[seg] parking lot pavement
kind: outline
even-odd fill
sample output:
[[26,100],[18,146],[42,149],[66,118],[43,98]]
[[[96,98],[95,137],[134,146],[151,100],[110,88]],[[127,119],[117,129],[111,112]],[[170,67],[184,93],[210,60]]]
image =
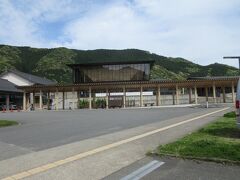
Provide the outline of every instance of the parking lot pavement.
[[136,162],[105,178],[104,180],[117,179],[127,180],[134,179],[138,179],[140,178],[144,180],[176,180],[174,179],[181,180],[224,180],[229,179],[234,180],[238,180],[240,175],[240,166],[234,165],[219,164],[219,163],[191,160],[187,160],[175,158],[170,158],[166,157],[158,158],[146,157]]
[[[127,129],[162,121],[165,121],[172,118],[179,117],[189,114],[199,113],[207,111],[205,108],[163,108],[161,109],[138,109],[130,110],[132,109],[94,110],[78,110],[74,111],[44,112],[37,112],[3,113],[0,114],[0,119],[7,119],[16,120],[21,124],[18,126],[8,127],[0,129],[0,142],[4,145],[11,145],[7,147],[1,146],[0,151],[1,153],[0,160],[8,158],[11,156],[15,156],[33,151],[38,151],[86,139]],[[9,153],[6,152],[2,153],[8,148]]]

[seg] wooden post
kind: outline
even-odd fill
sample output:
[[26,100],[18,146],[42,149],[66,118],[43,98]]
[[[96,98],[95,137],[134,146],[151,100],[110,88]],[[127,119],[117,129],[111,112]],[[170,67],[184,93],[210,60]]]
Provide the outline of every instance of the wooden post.
[[42,90],[40,90],[39,97],[39,108],[42,109],[43,109],[43,105],[42,96]]
[[35,92],[32,93],[32,98],[33,110],[35,110]]
[[156,102],[157,100],[156,105],[159,106],[161,105],[161,91],[160,86],[157,87],[156,98],[157,96]]
[[235,91],[234,82],[232,82],[232,102],[235,103]]
[[107,87],[106,92],[106,109],[110,108],[109,107],[109,91]]
[[179,102],[179,92],[178,85],[176,85],[176,103],[178,106]]
[[140,107],[143,107],[143,87],[141,85],[140,90]]
[[8,93],[6,96],[6,110],[9,110],[10,108],[10,98]]
[[23,95],[23,109],[25,112],[27,108],[26,107],[26,92],[24,90]]
[[192,88],[189,88],[189,104],[193,103],[192,102]]
[[30,101],[30,105],[34,104],[33,103],[33,93],[30,93],[30,97],[29,95]]
[[75,108],[74,102],[73,99],[75,99],[74,94],[75,96],[75,90],[76,89],[72,88],[72,106],[71,109],[74,110]]
[[89,109],[92,109],[92,90],[90,86],[89,89]]
[[217,103],[216,94],[216,87],[214,82],[213,85],[213,95],[214,103]]
[[206,100],[208,103],[208,87],[205,87]]
[[64,111],[65,107],[65,92],[63,90],[62,95],[62,108]]
[[127,88],[123,87],[123,108],[126,108],[126,89]]
[[226,103],[226,98],[225,87],[222,87],[223,95],[223,103]]
[[77,110],[79,108],[80,96],[80,92],[81,91],[77,90]]
[[195,100],[195,104],[198,104],[198,97],[196,84],[194,88]]
[[55,101],[56,110],[58,110],[59,97],[58,96],[58,89],[55,93],[55,97],[56,103]]
[[176,104],[175,97],[175,93],[176,92],[172,91],[173,103],[174,106]]
[[50,110],[50,92],[47,92],[47,109]]

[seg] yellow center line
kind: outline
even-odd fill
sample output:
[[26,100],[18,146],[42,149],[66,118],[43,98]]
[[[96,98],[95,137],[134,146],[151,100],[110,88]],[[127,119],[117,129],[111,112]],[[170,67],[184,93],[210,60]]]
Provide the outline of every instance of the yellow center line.
[[127,139],[121,140],[117,142],[102,146],[89,151],[78,154],[73,156],[44,165],[34,168],[12,175],[1,180],[16,180],[21,179],[32,176],[51,169],[55,168],[60,166],[74,161],[79,160],[88,156],[90,156],[100,152],[108,150],[119,146],[136,140],[155,134],[159,132],[185,124],[199,119],[212,115],[226,110],[230,108],[228,107],[216,111],[199,116],[177,123],[161,128],[151,131],[138,135],[132,137]]

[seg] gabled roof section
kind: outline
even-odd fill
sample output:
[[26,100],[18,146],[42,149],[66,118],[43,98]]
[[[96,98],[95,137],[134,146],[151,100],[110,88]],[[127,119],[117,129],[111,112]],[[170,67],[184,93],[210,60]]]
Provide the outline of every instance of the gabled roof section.
[[22,90],[16,88],[15,84],[12,83],[4,79],[1,79],[0,77],[0,91],[7,92],[22,92]]
[[47,85],[55,84],[57,83],[53,81],[48,79],[37,76],[30,74],[18,71],[19,70],[10,69],[12,70],[9,70],[6,72],[2,74],[1,73],[1,77],[6,74],[9,73],[9,72],[14,74],[22,78],[27,80],[28,81],[34,83],[32,84]]

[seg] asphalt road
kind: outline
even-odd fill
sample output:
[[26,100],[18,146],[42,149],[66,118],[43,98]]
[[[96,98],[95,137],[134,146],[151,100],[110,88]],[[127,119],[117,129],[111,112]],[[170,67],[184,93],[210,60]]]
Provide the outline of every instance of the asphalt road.
[[5,159],[34,151],[37,151],[86,139],[114,132],[147,124],[167,120],[176,117],[180,117],[189,114],[207,110],[204,108],[163,108],[159,109],[134,109],[130,110],[124,109],[102,110],[78,110],[74,111],[44,112],[36,112],[2,113],[0,115],[0,119],[16,120],[22,124],[16,126],[4,128],[0,128],[0,160]]

